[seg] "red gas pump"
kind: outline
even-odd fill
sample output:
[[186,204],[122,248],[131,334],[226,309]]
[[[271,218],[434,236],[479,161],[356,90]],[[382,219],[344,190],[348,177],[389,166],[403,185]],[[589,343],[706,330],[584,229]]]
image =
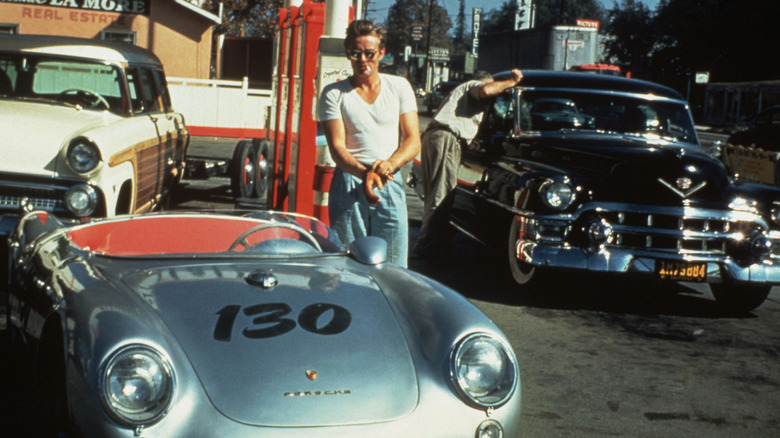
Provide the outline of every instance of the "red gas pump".
[[315,94],[314,80],[316,73],[316,49],[313,56],[307,54],[307,47],[315,48],[323,31],[324,17],[324,4],[305,1],[300,7],[281,8],[279,14],[280,26],[277,32],[276,63],[274,85],[275,106],[272,106],[269,136],[274,152],[272,171],[273,187],[269,194],[269,206],[277,210],[292,211],[311,215],[313,211],[313,178],[316,155],[316,123],[312,115],[312,105]]
[[[268,139],[272,145],[273,152],[272,167],[273,185],[268,195],[269,208],[317,216],[327,222],[327,195],[333,170],[333,166],[326,148],[317,146],[317,124],[314,117],[315,103],[323,83],[321,72],[319,51],[325,23],[326,4],[304,0],[301,5],[280,9],[274,60],[275,68],[272,93],[275,99],[271,109],[268,124]],[[344,59],[342,47],[339,58]]]

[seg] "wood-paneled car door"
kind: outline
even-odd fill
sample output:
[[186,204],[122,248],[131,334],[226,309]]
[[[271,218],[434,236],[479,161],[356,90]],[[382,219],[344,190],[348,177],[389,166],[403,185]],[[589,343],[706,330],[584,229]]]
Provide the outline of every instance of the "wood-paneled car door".
[[189,134],[186,128],[184,116],[180,113],[174,111],[165,75],[162,69],[155,69],[153,73],[154,81],[162,102],[162,110],[164,114],[165,120],[159,120],[157,124],[162,135],[163,155],[163,194],[171,190],[174,184],[178,183],[183,176],[185,155],[189,140]]
[[161,198],[162,174],[164,168],[162,149],[163,135],[166,131],[165,117],[162,111],[162,102],[155,86],[152,70],[145,67],[130,67],[127,75],[134,118],[141,119],[150,129],[144,131],[144,140],[134,148],[135,171],[136,177],[134,204],[132,208],[132,212],[145,212],[153,209]]

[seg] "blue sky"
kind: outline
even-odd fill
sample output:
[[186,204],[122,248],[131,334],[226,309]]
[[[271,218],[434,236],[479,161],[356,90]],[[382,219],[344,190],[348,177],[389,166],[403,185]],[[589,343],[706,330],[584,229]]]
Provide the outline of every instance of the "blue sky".
[[[499,9],[506,0],[466,0],[465,5],[467,20],[467,27],[470,27],[470,16],[472,8],[482,8],[484,13],[494,9]],[[369,16],[368,17],[378,23],[384,22],[386,16],[390,8],[395,2],[395,0],[371,0]],[[453,22],[453,24],[459,10],[460,0],[437,0],[438,4],[446,7]],[[617,0],[598,0],[605,9],[611,9],[616,2],[621,3]],[[641,0],[650,10],[654,10],[658,4],[658,0]]]

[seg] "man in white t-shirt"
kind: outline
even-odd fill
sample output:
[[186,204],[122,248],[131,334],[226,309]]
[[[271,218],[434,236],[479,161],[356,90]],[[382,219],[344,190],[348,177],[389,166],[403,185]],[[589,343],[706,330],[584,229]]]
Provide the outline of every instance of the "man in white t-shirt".
[[369,20],[356,20],[349,25],[344,43],[347,56],[352,63],[353,73],[348,79],[330,84],[324,88],[318,101],[317,117],[327,140],[330,153],[337,166],[329,192],[329,220],[331,226],[345,245],[356,238],[368,235],[384,238],[388,245],[388,260],[393,263],[406,268],[408,252],[408,221],[404,182],[398,170],[417,155],[420,149],[420,139],[416,100],[412,87],[405,78],[378,73],[379,62],[385,53],[384,36]]

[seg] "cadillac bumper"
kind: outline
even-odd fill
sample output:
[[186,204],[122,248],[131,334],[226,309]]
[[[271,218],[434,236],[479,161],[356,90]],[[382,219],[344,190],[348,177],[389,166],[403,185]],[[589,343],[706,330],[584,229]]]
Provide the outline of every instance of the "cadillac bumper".
[[664,207],[654,207],[620,204],[585,205],[573,215],[538,215],[524,211],[515,211],[520,225],[516,243],[517,259],[534,266],[573,269],[612,273],[643,274],[662,279],[719,283],[728,281],[770,284],[780,283],[780,231],[769,230],[769,224],[758,215],[750,212]]

